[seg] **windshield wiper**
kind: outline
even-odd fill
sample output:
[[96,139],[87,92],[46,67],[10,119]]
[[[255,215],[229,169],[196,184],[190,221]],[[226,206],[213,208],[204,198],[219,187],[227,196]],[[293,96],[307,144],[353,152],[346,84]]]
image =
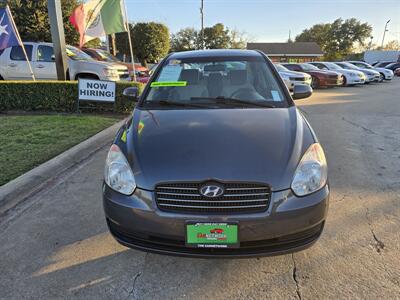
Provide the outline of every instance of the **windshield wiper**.
[[160,100],[158,101],[145,101],[145,104],[154,105],[166,106],[185,107],[190,107],[203,108],[208,105],[191,103],[183,102],[179,102],[164,100]]
[[225,97],[223,96],[219,96],[217,97],[191,97],[191,100],[198,100],[202,99],[207,100],[212,100],[214,101],[218,104],[222,104],[231,105],[236,104],[251,105],[259,107],[270,108],[275,108],[276,106],[269,104],[264,103],[260,103],[253,101],[241,100],[241,99]]

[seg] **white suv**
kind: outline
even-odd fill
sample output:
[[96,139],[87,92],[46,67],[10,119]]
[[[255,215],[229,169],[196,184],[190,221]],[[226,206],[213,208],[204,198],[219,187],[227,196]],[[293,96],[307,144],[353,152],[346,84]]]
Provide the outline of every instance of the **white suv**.
[[[128,69],[127,67],[119,64],[96,61],[82,51],[75,47],[71,46],[67,46],[67,63],[68,67],[67,72],[67,79],[76,80],[79,78],[89,78],[113,81],[126,80],[130,80]],[[53,80],[57,79],[56,68],[54,60],[53,45],[50,43],[36,43],[26,42],[24,45],[36,79],[41,80]],[[20,46],[15,46],[3,50],[0,54],[0,79],[7,80],[31,80],[31,76],[27,62]]]

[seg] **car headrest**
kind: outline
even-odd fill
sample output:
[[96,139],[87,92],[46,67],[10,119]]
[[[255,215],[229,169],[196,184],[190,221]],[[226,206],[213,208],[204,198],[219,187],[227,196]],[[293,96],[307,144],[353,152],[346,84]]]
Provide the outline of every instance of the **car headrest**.
[[231,70],[229,73],[229,79],[231,84],[234,85],[241,85],[246,83],[247,79],[247,71],[245,70]]
[[185,69],[187,70],[182,70],[180,76],[180,81],[185,81],[189,84],[187,85],[196,85],[199,83],[200,77],[200,71],[197,69]]
[[226,65],[220,64],[209,64],[211,65],[207,65],[204,67],[204,71],[207,72],[222,72],[226,71]]

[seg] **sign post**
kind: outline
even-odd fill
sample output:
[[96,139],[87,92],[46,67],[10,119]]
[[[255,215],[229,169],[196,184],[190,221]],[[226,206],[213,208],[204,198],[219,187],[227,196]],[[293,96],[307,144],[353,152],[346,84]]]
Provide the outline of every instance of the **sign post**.
[[48,11],[50,23],[52,40],[53,44],[56,65],[57,75],[57,79],[65,81],[66,79],[67,60],[66,59],[66,50],[64,30],[63,23],[61,7],[61,0],[48,0]]

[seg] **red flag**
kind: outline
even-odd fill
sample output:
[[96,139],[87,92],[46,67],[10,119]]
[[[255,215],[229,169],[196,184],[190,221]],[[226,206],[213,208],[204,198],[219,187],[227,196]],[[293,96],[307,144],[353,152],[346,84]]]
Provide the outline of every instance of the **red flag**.
[[69,20],[77,31],[79,32],[80,36],[80,47],[82,47],[84,43],[85,27],[86,26],[85,21],[85,17],[84,6],[85,5],[81,4],[74,9],[69,19]]

